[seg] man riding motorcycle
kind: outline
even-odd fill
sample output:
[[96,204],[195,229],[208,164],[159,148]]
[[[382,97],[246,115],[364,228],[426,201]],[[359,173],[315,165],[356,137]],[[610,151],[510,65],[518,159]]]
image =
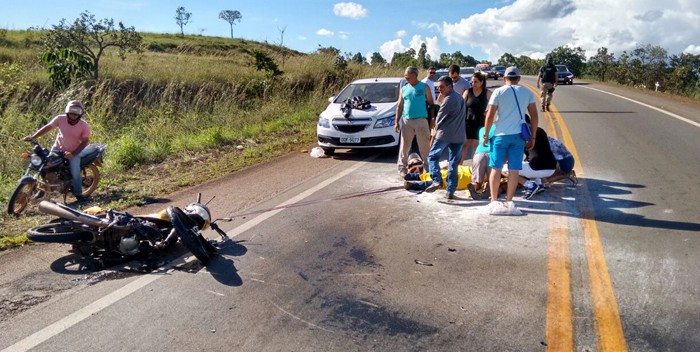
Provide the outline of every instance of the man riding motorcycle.
[[57,127],[58,131],[52,150],[63,152],[65,157],[69,162],[70,170],[72,178],[73,193],[79,202],[85,202],[87,198],[82,195],[82,183],[80,171],[81,167],[81,157],[86,156],[82,153],[88,144],[91,130],[89,124],[81,118],[84,113],[83,104],[78,100],[72,100],[67,103],[64,114],[56,116],[47,124],[32,135],[24,138],[25,141],[32,141],[46,134]]

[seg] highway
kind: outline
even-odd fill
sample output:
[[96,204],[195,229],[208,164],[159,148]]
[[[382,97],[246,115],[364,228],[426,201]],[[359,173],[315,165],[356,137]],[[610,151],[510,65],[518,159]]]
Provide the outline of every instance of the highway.
[[[235,221],[221,225],[233,240],[223,244],[221,256],[205,268],[183,250],[175,253],[162,268],[146,274],[131,269],[139,263],[99,273],[78,267],[65,245],[36,245],[0,253],[0,351],[483,351],[691,351],[700,346],[700,217],[696,208],[700,197],[700,104],[613,86],[578,81],[573,85],[557,87],[551,112],[540,113],[540,125],[552,136],[561,140],[576,156],[577,187],[561,181],[529,201],[515,195],[524,216],[489,216],[484,208],[488,201],[474,201],[461,191],[453,202],[445,199],[443,190],[430,194],[405,191],[396,173],[396,153],[340,152],[333,158],[315,159],[299,152],[169,196],[165,203],[148,205],[137,212],[149,212],[172,204],[184,206],[202,191],[204,200],[216,195],[210,206],[215,216],[233,216]],[[525,77],[522,84],[535,91],[534,77]],[[490,90],[501,84],[489,81]]]

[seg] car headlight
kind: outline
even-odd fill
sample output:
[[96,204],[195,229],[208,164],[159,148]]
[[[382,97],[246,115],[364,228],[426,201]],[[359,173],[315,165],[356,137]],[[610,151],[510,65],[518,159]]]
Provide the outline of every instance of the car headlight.
[[319,115],[318,124],[320,126],[326,128],[330,128],[330,121],[327,119]]
[[33,166],[37,167],[41,165],[42,161],[42,158],[36,154],[32,154],[30,157],[30,162]]
[[374,125],[374,128],[381,128],[392,127],[394,122],[395,116],[391,116],[386,118],[378,119]]
[[566,76],[571,79],[572,77],[573,79],[573,74],[570,74]]

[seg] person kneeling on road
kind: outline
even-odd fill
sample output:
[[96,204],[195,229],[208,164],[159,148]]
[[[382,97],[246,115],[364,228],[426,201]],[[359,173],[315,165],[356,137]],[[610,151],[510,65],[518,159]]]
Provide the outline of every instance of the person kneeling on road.
[[[409,172],[405,177],[404,188],[407,190],[424,191],[433,184],[431,173],[423,172],[423,168],[422,163],[419,159],[412,163],[409,157],[409,165],[414,164],[410,167]],[[467,190],[472,199],[477,200],[481,198],[472,185],[472,173],[470,168],[459,164],[457,171],[458,177],[456,190]],[[440,172],[443,180],[439,188],[446,189],[447,186],[445,181],[447,178],[449,161],[444,160],[440,162]]]
[[557,162],[557,168],[553,175],[543,180],[547,183],[552,183],[564,179],[569,179],[573,186],[578,183],[574,169],[575,161],[573,155],[562,142],[552,137],[548,137],[550,148]]
[[[545,188],[542,179],[553,175],[557,167],[557,163],[549,143],[547,134],[542,128],[538,127],[535,136],[535,146],[531,149],[525,151],[526,158],[522,163],[522,168],[519,172],[519,184],[524,185],[525,189],[524,199],[530,199],[536,194],[544,192]],[[504,174],[508,172],[508,164],[505,164],[503,170]],[[530,118],[526,114],[525,121],[530,125]],[[526,182],[527,178],[531,181]]]

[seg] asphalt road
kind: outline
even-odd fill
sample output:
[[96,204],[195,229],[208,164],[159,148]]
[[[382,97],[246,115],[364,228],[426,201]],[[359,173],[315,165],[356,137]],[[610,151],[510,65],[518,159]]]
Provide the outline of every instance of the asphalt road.
[[[539,351],[543,350],[688,351],[700,347],[700,259],[700,220],[697,209],[700,150],[699,106],[619,88],[579,82],[556,89],[553,111],[540,118],[541,125],[576,153],[579,186],[559,182],[531,200],[515,199],[526,215],[518,217],[493,217],[483,211],[486,201],[444,199],[444,191],[422,195],[403,190],[396,173],[395,155],[388,153],[340,153],[333,159],[315,159],[300,152],[175,194],[140,211],[147,212],[173,204],[184,206],[199,192],[217,197],[210,204],[216,216],[236,215],[235,221],[222,226],[232,238],[216,261],[204,269],[182,250],[174,252],[164,268],[148,275],[128,270],[95,272],[80,267],[81,261],[69,255],[67,245],[39,245],[0,253],[0,350],[201,351]],[[670,115],[608,93],[618,94],[676,115]],[[533,86],[533,78],[523,80]]]

